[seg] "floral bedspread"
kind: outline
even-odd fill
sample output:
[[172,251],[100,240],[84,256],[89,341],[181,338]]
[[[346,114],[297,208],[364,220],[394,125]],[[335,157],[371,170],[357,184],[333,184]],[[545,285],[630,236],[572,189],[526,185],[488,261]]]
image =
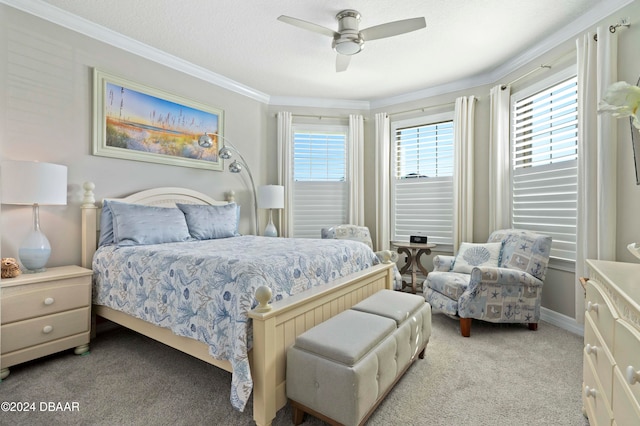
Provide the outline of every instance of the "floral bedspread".
[[211,355],[216,358],[230,361],[233,368],[230,403],[237,409],[243,411],[252,390],[253,383],[249,366],[248,351],[252,345],[252,328],[247,313],[257,305],[253,295],[257,287],[267,284],[273,291],[273,300],[278,300],[378,264],[378,259],[371,249],[362,243],[346,240],[298,239],[243,236],[216,240],[119,247],[111,245],[99,248],[93,259],[94,280],[93,303],[115,309],[159,326],[171,329],[175,334],[199,340],[207,344]]

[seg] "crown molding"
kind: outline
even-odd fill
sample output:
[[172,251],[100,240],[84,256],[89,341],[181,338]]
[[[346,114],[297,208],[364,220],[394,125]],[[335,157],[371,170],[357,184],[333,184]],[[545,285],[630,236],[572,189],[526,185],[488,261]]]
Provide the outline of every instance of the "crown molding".
[[430,97],[445,94],[489,84],[495,85],[507,76],[540,57],[554,48],[576,36],[627,5],[633,3],[634,0],[606,0],[601,2],[569,24],[561,28],[531,48],[492,71],[481,74],[457,81],[391,97],[371,101],[371,109],[376,109],[424,99]]
[[306,107],[341,109],[371,110],[370,101],[347,100],[337,99],[316,98],[302,97],[278,96],[271,96],[269,105],[278,106]]
[[601,2],[567,25],[561,28],[522,54],[508,61],[486,76],[494,83],[496,83],[511,73],[526,65],[563,43],[568,41],[596,24],[627,5],[633,3],[634,0],[606,0]]
[[502,79],[585,30],[634,1],[635,0],[606,0],[602,1],[569,24],[561,28],[518,56],[506,62],[494,70],[464,79],[390,97],[365,101],[334,99],[273,96],[269,95],[179,58],[74,15],[41,1],[25,0],[0,0],[0,2],[12,7],[126,51],[172,68],[231,91],[269,105],[366,110],[377,109],[489,84],[495,84]]
[[270,99],[269,95],[196,65],[182,59],[111,30],[41,1],[25,0],[0,0],[0,2],[17,9],[97,40],[144,58],[161,64],[210,83],[260,102],[268,104]]

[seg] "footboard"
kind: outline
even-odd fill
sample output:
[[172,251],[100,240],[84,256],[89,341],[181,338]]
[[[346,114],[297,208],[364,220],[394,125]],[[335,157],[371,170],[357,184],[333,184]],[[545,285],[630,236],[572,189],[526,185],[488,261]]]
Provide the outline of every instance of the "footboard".
[[260,426],[270,425],[278,409],[282,408],[287,403],[285,390],[286,350],[295,342],[295,338],[303,332],[349,308],[371,295],[383,289],[393,289],[393,263],[375,265],[356,278],[338,280],[324,286],[316,287],[299,295],[293,296],[263,308],[258,307],[248,314],[253,320],[253,344],[251,369],[254,382],[253,393],[253,407],[254,421]]

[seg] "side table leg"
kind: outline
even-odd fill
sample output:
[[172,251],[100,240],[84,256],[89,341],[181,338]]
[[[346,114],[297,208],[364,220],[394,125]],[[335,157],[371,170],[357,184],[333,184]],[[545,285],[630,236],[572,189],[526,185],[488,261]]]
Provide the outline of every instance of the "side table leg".
[[[403,267],[399,271],[401,276],[408,272],[409,270],[412,266],[413,261],[411,252],[406,248],[402,247],[398,247],[396,251],[400,254],[404,254],[406,256],[407,260],[407,261]],[[405,282],[406,281],[402,280],[402,286],[401,291],[405,288],[410,286],[410,284]]]
[[413,294],[416,294],[417,278],[417,266],[418,259],[416,256],[416,249],[412,249],[411,252],[412,252],[411,256],[412,272],[412,281],[411,285]]
[[0,381],[5,379],[10,373],[10,372],[9,368],[3,368],[1,369],[0,370]]

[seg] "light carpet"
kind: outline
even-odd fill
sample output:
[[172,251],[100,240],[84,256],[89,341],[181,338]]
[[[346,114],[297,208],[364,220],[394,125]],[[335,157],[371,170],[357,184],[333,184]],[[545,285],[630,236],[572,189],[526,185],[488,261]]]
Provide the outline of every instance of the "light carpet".
[[[542,321],[534,333],[522,325],[503,325],[474,321],[469,339],[460,336],[458,322],[443,315],[434,315],[432,335],[423,360],[417,360],[370,418],[368,425],[589,425],[582,413],[581,393],[583,338]],[[25,425],[252,425],[251,404],[241,413],[232,409],[229,400],[231,374],[128,330],[116,328],[99,333],[92,343],[90,355],[78,356],[69,351],[13,367],[10,376],[0,383],[0,401],[35,402],[36,412],[0,412],[0,424]],[[80,410],[72,412],[40,411],[41,402],[77,402]],[[291,411],[289,405],[278,412],[273,425],[291,425]],[[307,416],[304,425],[323,425],[318,419]]]

